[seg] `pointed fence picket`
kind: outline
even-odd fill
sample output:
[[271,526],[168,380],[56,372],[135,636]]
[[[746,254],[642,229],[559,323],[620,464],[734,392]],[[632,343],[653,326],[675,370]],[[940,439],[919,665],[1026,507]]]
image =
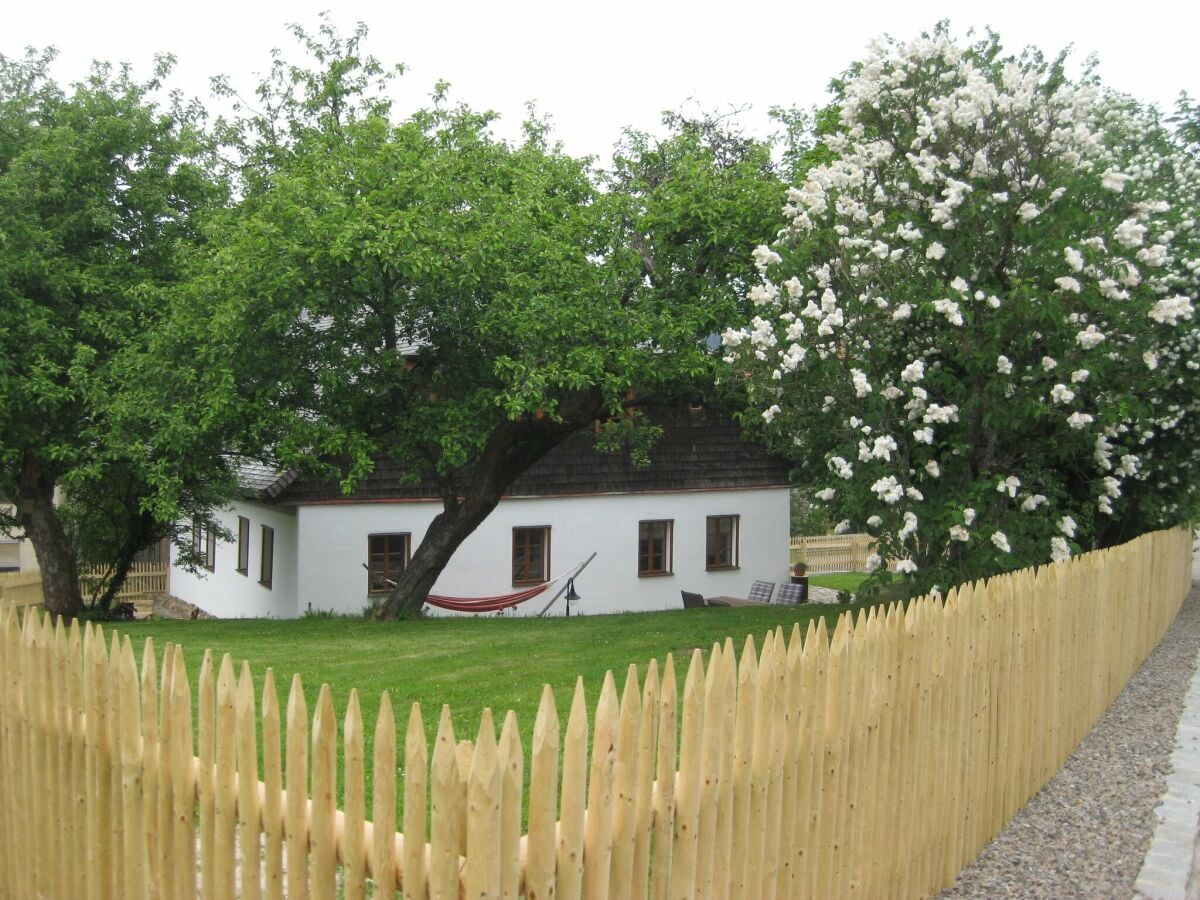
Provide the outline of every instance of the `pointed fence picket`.
[[[543,690],[527,756],[511,711],[498,730],[491,710],[484,710],[474,741],[456,741],[449,708],[442,709],[431,755],[420,706],[414,704],[400,751],[390,699],[384,694],[369,749],[356,691],[339,721],[326,685],[310,709],[300,677],[293,678],[283,716],[270,670],[256,699],[249,667],[206,653],[195,680],[198,721],[192,720],[192,688],[179,646],[165,645],[160,665],[148,640],[138,666],[130,639],[0,605],[0,897],[277,898],[675,898],[903,897],[936,894],[1058,768],[1166,631],[1190,585],[1190,534],[1178,529],[1052,566],[960,586],[943,599],[927,598],[840,616],[830,636],[823,621],[746,640],[739,659],[731,640],[692,653],[680,693],[673,659],[627,670],[621,691],[609,672],[590,721],[578,681],[564,729],[551,689]],[[524,766],[530,772],[526,834],[521,835]],[[343,810],[336,809],[338,761],[345,780]],[[403,835],[396,832],[397,789],[403,791]],[[366,794],[367,751],[373,761],[373,791]]]

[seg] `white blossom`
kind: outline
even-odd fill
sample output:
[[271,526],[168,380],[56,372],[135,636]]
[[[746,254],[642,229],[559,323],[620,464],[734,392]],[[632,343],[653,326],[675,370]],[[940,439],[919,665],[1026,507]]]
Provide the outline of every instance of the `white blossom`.
[[876,515],[872,515],[867,519],[867,523],[868,527],[873,528],[879,528],[882,524],[882,520],[880,516]]
[[963,508],[963,514],[964,522],[967,527],[973,524],[976,518],[976,510],[973,508]]
[[828,462],[829,468],[836,474],[844,480],[850,480],[853,476],[853,469],[852,465],[840,456],[832,456]]
[[910,559],[907,558],[896,561],[895,566],[895,572],[902,574],[910,574],[918,571],[918,567],[916,563]]
[[[1084,260],[1082,255],[1077,249],[1068,246],[1064,250],[1064,256],[1067,263],[1071,270],[1078,273],[1083,270]],[[1075,291],[1078,292],[1078,287]]]
[[1070,546],[1066,540],[1058,535],[1050,538],[1051,556],[1051,560],[1056,563],[1064,562],[1070,559],[1072,554]]
[[851,369],[852,381],[855,393],[857,397],[861,398],[872,392],[872,388],[865,373],[857,369]]
[[1190,320],[1193,316],[1194,310],[1190,299],[1182,295],[1177,295],[1172,297],[1162,298],[1152,307],[1148,314],[1153,319],[1161,323],[1173,326],[1177,325],[1181,319]]
[[900,531],[898,532],[897,537],[900,542],[904,542],[907,538],[918,530],[918,518],[912,511],[906,511],[903,515],[903,525]]
[[913,432],[913,438],[916,443],[932,444],[934,436],[933,428],[928,427],[924,427]]
[[1066,537],[1071,538],[1075,537],[1077,525],[1074,519],[1068,515],[1064,515],[1057,523],[1059,529]]
[[996,367],[998,374],[1011,374],[1013,367],[1011,360],[1005,355],[999,355],[997,358]]
[[1035,511],[1038,507],[1048,503],[1048,498],[1040,493],[1036,493],[1026,497],[1020,507],[1022,511],[1029,512]]
[[944,298],[933,301],[933,307],[939,312],[943,314],[952,325],[961,326],[964,322],[959,305],[955,302],[949,299]]
[[867,573],[871,573],[879,569],[883,565],[882,557],[877,553],[872,552],[867,557],[864,568]]
[[1075,411],[1068,417],[1067,422],[1072,429],[1082,429],[1093,422],[1094,418],[1092,415],[1078,411]]
[[925,470],[931,477],[936,478],[940,477],[940,469],[939,464],[936,460],[930,459],[925,466]]
[[1007,537],[1004,532],[997,530],[991,536],[991,542],[1000,550],[1005,553],[1011,553],[1011,549]]
[[1067,403],[1074,399],[1075,393],[1065,385],[1060,383],[1053,386],[1051,390],[1051,398],[1054,403],[1059,404]]
[[967,542],[970,537],[970,532],[968,528],[960,525],[954,525],[949,528],[950,539],[962,542]]
[[876,493],[880,500],[890,505],[894,504],[900,500],[904,495],[904,491],[902,486],[895,477],[889,475],[878,480],[872,485],[871,489]]
[[1019,479],[1015,476],[1008,476],[997,483],[996,490],[1000,493],[1007,493],[1010,498],[1015,498],[1020,489],[1021,483]]
[[1078,384],[1086,382],[1090,376],[1090,371],[1086,369],[1077,369],[1071,373],[1071,379],[1072,383]]
[[1029,202],[1024,202],[1018,209],[1018,214],[1024,222],[1031,221],[1039,216],[1041,212],[1036,205]]
[[1092,349],[1106,339],[1106,335],[1098,330],[1094,324],[1089,324],[1085,330],[1081,331],[1076,334],[1076,340],[1081,347],[1086,350]]
[[920,382],[923,379],[925,371],[925,366],[923,360],[917,359],[910,362],[901,373],[900,377],[902,381],[912,383]]
[[851,524],[849,519],[843,519],[833,529],[835,534],[843,534],[849,532],[851,528]]
[[1077,294],[1081,292],[1081,286],[1079,281],[1075,278],[1071,276],[1062,276],[1055,279],[1055,282],[1061,290]]
[[830,487],[819,490],[814,494],[819,500],[827,502],[833,499],[836,494],[836,490]]
[[1042,356],[1041,363],[1042,367],[1045,372],[1049,372],[1057,367],[1058,363],[1054,358],[1047,356]]
[[1134,218],[1127,218],[1119,225],[1114,233],[1114,237],[1118,243],[1127,248],[1132,248],[1142,245],[1147,228]]
[[935,241],[928,246],[925,254],[927,259],[934,260],[940,260],[944,257],[946,250],[944,246],[939,242]]
[[1111,168],[1102,173],[1101,179],[1101,186],[1105,189],[1116,193],[1120,193],[1124,191],[1126,182],[1129,180],[1130,176],[1119,172]]

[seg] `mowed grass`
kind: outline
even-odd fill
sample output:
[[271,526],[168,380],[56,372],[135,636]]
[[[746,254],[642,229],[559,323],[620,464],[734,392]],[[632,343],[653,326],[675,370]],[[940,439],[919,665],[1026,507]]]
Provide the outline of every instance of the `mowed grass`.
[[862,583],[870,576],[866,573],[846,572],[815,575],[809,575],[809,586],[817,586],[839,591],[857,592]]

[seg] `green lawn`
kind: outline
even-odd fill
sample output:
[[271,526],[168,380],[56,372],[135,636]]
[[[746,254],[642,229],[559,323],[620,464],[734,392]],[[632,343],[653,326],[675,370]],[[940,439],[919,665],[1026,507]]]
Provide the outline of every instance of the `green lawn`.
[[862,583],[870,576],[866,573],[834,573],[808,576],[810,586],[827,588],[840,591],[856,592]]

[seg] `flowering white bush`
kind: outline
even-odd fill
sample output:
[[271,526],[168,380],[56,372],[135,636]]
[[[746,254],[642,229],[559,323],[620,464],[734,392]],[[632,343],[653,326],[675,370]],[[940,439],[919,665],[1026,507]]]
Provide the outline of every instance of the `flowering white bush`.
[[995,35],[966,47],[941,28],[908,42],[878,41],[838,87],[839,123],[825,127],[801,182],[790,190],[779,240],[755,253],[762,282],[751,290],[755,321],[724,334],[727,363],[746,380],[751,403],[770,420],[763,431],[795,459],[812,489],[839,488],[827,501],[832,515],[873,534],[915,591],[1045,561],[1191,517],[1197,510],[1200,319],[1193,310],[1200,278],[1200,152],[1167,133],[1155,112],[1104,90],[1090,74],[1074,83],[1034,49],[1006,57]]

